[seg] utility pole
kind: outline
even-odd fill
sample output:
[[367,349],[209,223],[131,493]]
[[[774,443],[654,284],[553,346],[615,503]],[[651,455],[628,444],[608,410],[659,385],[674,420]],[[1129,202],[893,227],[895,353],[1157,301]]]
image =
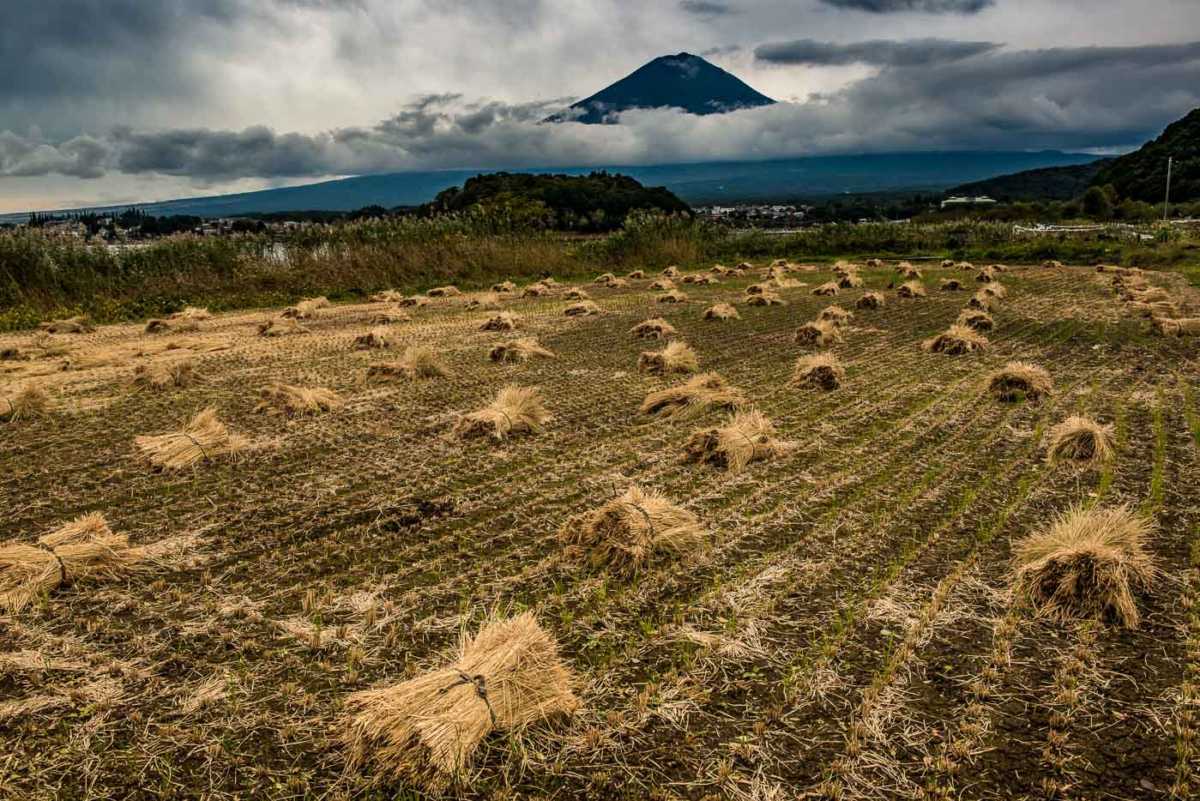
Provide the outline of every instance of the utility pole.
[[1169,202],[1170,192],[1170,185],[1172,169],[1173,157],[1169,157],[1166,184],[1166,192],[1164,202],[1164,224],[1168,219]]

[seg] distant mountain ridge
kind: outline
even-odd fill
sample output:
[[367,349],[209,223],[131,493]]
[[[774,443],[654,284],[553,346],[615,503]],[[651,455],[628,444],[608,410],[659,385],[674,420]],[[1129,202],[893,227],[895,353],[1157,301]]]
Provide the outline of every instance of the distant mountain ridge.
[[1003,202],[1049,200],[1070,200],[1080,196],[1090,186],[1097,175],[1112,159],[1097,158],[1090,163],[1034,169],[960,185],[948,190],[947,194],[953,196],[987,196]]
[[[751,162],[703,162],[686,164],[624,165],[534,168],[508,168],[509,172],[584,175],[600,169],[629,176],[648,187],[664,186],[690,205],[818,199],[840,194],[891,191],[939,192],[951,186],[1035,168],[1090,163],[1096,156],[1055,151],[1028,152],[982,151],[889,153],[810,157]],[[373,205],[389,208],[425,204],[446,188],[460,186],[474,176],[504,170],[497,168],[366,175],[311,184],[235,194],[177,199],[159,202],[91,207],[93,211],[121,211],[133,206],[157,216],[182,214],[212,218],[287,211],[350,211]],[[27,214],[0,215],[0,221],[25,221]]]
[[1183,118],[1169,125],[1160,136],[1136,151],[1109,161],[1094,178],[1093,184],[1100,186],[1112,184],[1121,197],[1159,204],[1164,200],[1168,157],[1173,158],[1171,174],[1171,200],[1179,202],[1200,200],[1200,109],[1195,109]]
[[775,100],[758,92],[735,76],[698,56],[683,52],[678,54],[656,58],[625,77],[596,93],[571,105],[567,111],[547,118],[546,122],[576,122],[588,124],[614,123],[619,112],[640,108],[679,108],[691,114],[702,115],[720,113],[775,104]]

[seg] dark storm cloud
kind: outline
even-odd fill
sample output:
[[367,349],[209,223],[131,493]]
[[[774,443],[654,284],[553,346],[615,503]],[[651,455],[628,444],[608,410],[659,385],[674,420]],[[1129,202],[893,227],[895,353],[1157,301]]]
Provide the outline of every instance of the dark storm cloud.
[[808,39],[766,44],[759,47],[753,52],[757,61],[776,64],[825,66],[853,64],[857,63],[881,66],[925,66],[964,59],[996,50],[1000,44],[981,41],[960,41],[930,38],[901,41],[891,40],[875,40],[844,44],[817,41]]
[[679,7],[687,13],[702,17],[712,17],[723,16],[736,13],[734,9],[727,3],[710,0],[680,0]]
[[1200,105],[1200,43],[1138,47],[1068,48],[1014,52],[991,50],[972,57],[946,61],[933,70],[921,61],[896,63],[841,90],[812,97],[801,103],[785,103],[728,114],[694,117],[666,109],[633,111],[621,116],[621,125],[538,124],[566,101],[512,104],[497,101],[467,102],[455,94],[421,96],[374,126],[339,128],[317,134],[282,133],[260,126],[232,132],[199,128],[162,131],[119,129],[99,138],[78,137],[57,143],[39,137],[0,133],[0,175],[67,175],[92,178],[107,173],[182,176],[202,185],[241,178],[276,179],[423,169],[642,163],[737,158],[899,150],[1081,148],[1129,146],[1155,135],[1168,123]]
[[820,0],[824,4],[837,7],[879,14],[907,12],[975,14],[995,4],[995,0]]

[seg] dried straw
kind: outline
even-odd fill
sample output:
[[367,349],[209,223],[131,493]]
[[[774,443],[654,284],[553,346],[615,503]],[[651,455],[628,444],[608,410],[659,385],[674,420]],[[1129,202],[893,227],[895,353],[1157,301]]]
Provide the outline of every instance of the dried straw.
[[491,291],[496,293],[503,294],[512,293],[516,291],[516,284],[513,282],[508,280],[491,285]]
[[176,470],[195,465],[202,461],[211,460],[219,456],[238,452],[248,447],[249,443],[244,437],[230,433],[217,416],[215,408],[209,407],[195,415],[182,430],[161,435],[147,435],[135,437],[134,444],[153,466],[167,470]]
[[257,413],[280,414],[288,416],[298,416],[315,414],[332,410],[343,406],[344,402],[338,393],[330,389],[319,387],[303,387],[272,382],[260,390],[260,401],[253,411]]
[[350,769],[369,765],[379,780],[404,781],[432,792],[442,791],[452,782],[464,779],[480,743],[493,731],[515,732],[543,720],[574,713],[580,704],[572,689],[577,680],[559,656],[556,640],[541,627],[531,611],[515,617],[489,620],[474,637],[462,637],[454,663],[398,684],[353,693],[347,700],[344,740],[348,748]]
[[1179,337],[1200,335],[1200,318],[1183,318],[1173,319],[1157,318],[1153,321],[1161,335]]
[[636,269],[627,274],[626,278],[629,280],[640,280],[645,278],[645,272],[640,269]]
[[258,324],[257,329],[259,336],[268,337],[275,337],[294,334],[307,334],[310,330],[292,318],[281,317],[272,319]]
[[631,486],[624,494],[589,512],[575,516],[566,521],[558,533],[560,540],[572,551],[582,553],[594,567],[606,567],[615,572],[629,574],[638,572],[656,558],[677,556],[696,549],[704,542],[708,535],[695,514],[673,503],[661,494]]
[[281,313],[281,317],[297,320],[306,320],[313,319],[319,316],[320,312],[319,310],[325,307],[318,305],[317,300],[303,300],[295,305],[287,308]]
[[1064,622],[1074,619],[1101,619],[1129,628],[1137,628],[1139,616],[1134,594],[1150,590],[1158,572],[1143,545],[1153,528],[1149,520],[1132,512],[1128,506],[1106,508],[1074,506],[1045,529],[1014,545],[1014,595],[1028,600],[1042,615]]
[[615,274],[609,272],[597,276],[593,281],[594,284],[599,285],[607,285],[616,279]]
[[695,431],[684,446],[684,460],[688,462],[700,462],[727,469],[731,472],[738,472],[752,462],[775,458],[794,449],[796,444],[777,439],[774,426],[768,418],[757,410],[734,414],[724,426]]
[[353,349],[358,350],[385,349],[391,348],[394,344],[387,330],[381,327],[377,327],[368,332],[358,336],[353,341]]
[[926,351],[951,355],[960,355],[975,352],[988,346],[988,340],[973,329],[964,325],[954,324],[945,331],[923,342],[922,346]]
[[964,289],[963,283],[955,278],[942,278],[939,283],[939,289],[943,291],[960,291]]
[[812,294],[818,296],[832,296],[837,295],[839,291],[839,285],[835,282],[828,282],[819,286],[812,290]]
[[145,390],[161,391],[171,388],[180,388],[188,386],[198,380],[194,362],[190,359],[177,360],[165,362],[156,362],[148,364],[138,365],[135,369],[132,383],[135,387]]
[[40,330],[52,334],[73,333],[78,334],[89,333],[95,330],[93,325],[88,317],[80,315],[64,319],[44,322],[39,325]]
[[856,301],[856,308],[861,310],[872,309],[878,309],[885,305],[885,298],[881,293],[872,291],[866,293]]
[[674,281],[664,278],[655,280],[649,285],[648,289],[652,291],[669,291],[675,289]]
[[207,308],[201,307],[186,306],[184,309],[171,315],[170,318],[174,320],[190,320],[201,321],[211,319],[213,315]]
[[830,322],[817,320],[806,323],[798,328],[794,337],[796,342],[803,345],[825,347],[842,342],[842,335],[837,326]]
[[414,345],[406,348],[400,361],[375,363],[368,368],[367,378],[403,378],[407,379],[444,377],[450,374],[449,369],[445,366],[436,352],[429,347]]
[[839,327],[848,324],[853,317],[853,314],[840,306],[834,305],[824,308],[818,315],[817,320],[831,323]]
[[24,419],[41,416],[47,412],[49,407],[49,396],[45,389],[38,385],[28,384],[10,395],[0,395],[0,421],[7,421],[14,422]]
[[648,393],[640,408],[641,413],[663,418],[696,416],[712,409],[735,409],[744,405],[746,401],[741,391],[731,386],[718,374],[710,372],[693,377],[683,384]]
[[149,320],[144,328],[144,333],[149,334],[159,334],[173,332],[192,332],[198,330],[199,326],[197,321],[193,319],[181,319],[177,320],[157,319],[158,318]]
[[689,298],[686,294],[678,290],[672,290],[662,294],[657,297],[656,302],[661,303],[668,303],[673,304],[686,302]]
[[845,289],[860,288],[864,286],[863,280],[856,274],[850,274],[839,277],[837,284],[840,288]]
[[482,324],[481,330],[488,331],[511,331],[517,329],[521,323],[521,317],[513,313],[505,311],[493,316]]
[[989,295],[998,300],[1006,297],[1007,291],[1005,287],[998,282],[992,282],[983,286],[979,291],[981,294]]
[[681,341],[674,341],[669,343],[663,351],[655,352],[642,352],[639,357],[637,365],[639,371],[653,374],[686,373],[694,372],[699,369],[699,362],[697,354],[690,346]]
[[634,337],[646,339],[664,339],[676,334],[676,328],[663,318],[650,318],[636,325],[629,331]]
[[502,388],[488,405],[476,411],[461,415],[454,426],[453,433],[463,438],[488,436],[501,441],[511,434],[539,432],[551,416],[544,407],[540,390],[535,387],[528,388],[509,385]]
[[12,615],[26,608],[38,597],[62,585],[90,579],[114,579],[131,570],[146,556],[143,549],[130,546],[126,535],[113,534],[102,513],[91,513],[77,518],[30,544],[10,540],[0,544],[0,609]]
[[525,362],[534,357],[547,358],[555,358],[555,353],[541,346],[535,338],[520,338],[496,345],[489,351],[489,356],[492,361],[505,362]]
[[431,298],[446,297],[454,297],[461,296],[463,293],[455,285],[445,285],[447,286],[436,287],[427,291],[426,295]]
[[583,301],[567,306],[564,310],[564,314],[569,317],[588,316],[593,316],[601,314],[601,308],[593,301]]
[[403,307],[419,308],[428,305],[429,301],[428,298],[416,296],[407,297],[400,301],[399,300],[399,305]]
[[773,292],[765,292],[760,294],[750,296],[746,302],[748,306],[762,307],[767,306],[786,305],[784,300]]
[[565,300],[576,301],[590,299],[590,294],[585,290],[577,286],[566,291],[563,296]]
[[1046,370],[1037,365],[1026,362],[1012,361],[989,375],[988,380],[988,389],[999,401],[1012,402],[1023,399],[1037,401],[1051,394],[1053,387],[1052,378]]
[[960,312],[955,325],[963,326],[980,332],[991,331],[994,327],[994,321],[990,314],[984,311],[975,309],[965,309]]
[[369,296],[369,302],[374,303],[398,303],[404,300],[404,294],[394,289],[386,289]]
[[1064,460],[1093,465],[1108,461],[1114,456],[1114,450],[1112,441],[1113,427],[1102,425],[1089,418],[1076,415],[1068,418],[1051,429],[1048,436],[1047,460],[1053,464]]
[[975,309],[980,311],[989,312],[993,310],[997,304],[996,298],[991,294],[981,290],[974,294],[967,304],[968,308]]
[[791,382],[794,386],[818,388],[823,390],[830,391],[838,388],[845,379],[846,372],[840,361],[835,354],[827,351],[800,357],[796,362]]
[[904,283],[897,289],[897,296],[901,298],[914,299],[912,298],[926,297],[927,293],[925,287],[920,281],[915,280]]
[[735,307],[727,303],[716,303],[704,312],[703,318],[707,320],[717,320],[721,321],[741,318]]

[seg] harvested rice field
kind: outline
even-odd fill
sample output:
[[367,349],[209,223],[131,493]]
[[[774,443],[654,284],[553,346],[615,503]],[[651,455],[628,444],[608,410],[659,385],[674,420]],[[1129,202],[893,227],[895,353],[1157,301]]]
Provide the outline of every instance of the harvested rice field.
[[[996,273],[1004,297],[987,296],[991,330],[955,325],[971,294],[937,289],[946,277],[974,286],[975,271],[923,262],[915,279],[887,264],[869,269],[757,265],[689,286],[681,303],[659,304],[658,273],[586,286],[598,312],[567,316],[569,287],[552,283],[486,297],[444,289],[422,304],[392,294],[362,305],[298,304],[305,316],[266,328],[281,310],[215,315],[149,334],[138,324],[0,336],[0,743],[0,797],[17,799],[366,798],[833,799],[1190,798],[1200,794],[1200,424],[1196,340],[1139,315],[1108,273],[1082,267],[1024,266]],[[696,358],[679,371],[639,369],[639,356],[685,342]],[[1148,272],[1137,281],[1164,289],[1179,310],[1200,307],[1176,276]],[[797,342],[796,331],[834,303],[852,314],[826,313],[821,342]],[[780,304],[750,305],[746,286],[765,283]],[[517,339],[533,341],[518,358],[490,354]],[[1039,370],[992,384],[1013,362]],[[659,343],[632,330],[658,317]],[[503,330],[481,330],[501,311],[515,315]],[[723,302],[737,313],[706,320],[706,310]]]

